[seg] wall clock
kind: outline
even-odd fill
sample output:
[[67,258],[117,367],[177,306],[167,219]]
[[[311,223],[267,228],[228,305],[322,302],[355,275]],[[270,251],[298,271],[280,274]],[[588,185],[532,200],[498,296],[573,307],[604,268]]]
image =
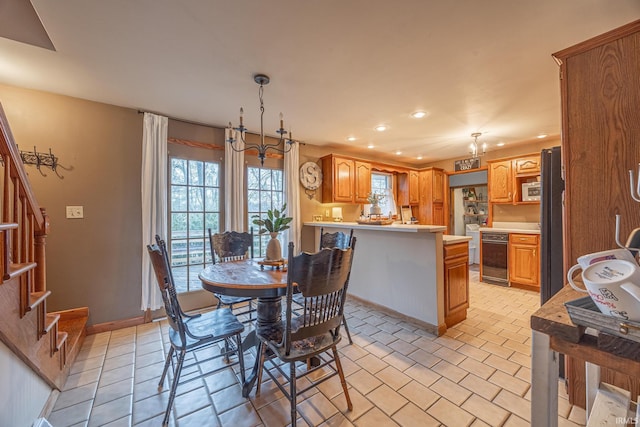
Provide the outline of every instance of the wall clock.
[[316,191],[320,186],[322,182],[322,172],[320,167],[314,162],[306,162],[301,166],[300,171],[300,179],[301,183],[305,190],[305,194],[311,199],[312,199]]

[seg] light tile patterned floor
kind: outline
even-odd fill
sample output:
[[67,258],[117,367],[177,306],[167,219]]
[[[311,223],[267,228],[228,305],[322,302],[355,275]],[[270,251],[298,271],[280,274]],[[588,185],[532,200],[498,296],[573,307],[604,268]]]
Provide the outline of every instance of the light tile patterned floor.
[[[352,346],[344,339],[340,351],[354,409],[349,413],[337,376],[299,398],[299,425],[345,426],[528,426],[530,418],[530,315],[539,305],[539,294],[477,282],[478,272],[471,272],[471,305],[467,319],[449,330],[443,337],[435,337],[417,326],[355,302],[348,303],[347,315],[354,342]],[[169,391],[158,392],[157,387],[167,346],[164,321],[88,336],[49,420],[54,427],[77,426],[160,426]],[[236,372],[225,370],[218,374],[189,383],[179,389],[170,425],[179,427],[196,426],[286,426],[289,422],[288,402],[270,380],[263,384],[261,397],[242,398]],[[584,411],[569,404],[561,384],[559,404],[559,426],[584,425]],[[253,354],[246,353],[248,367],[253,361]]]

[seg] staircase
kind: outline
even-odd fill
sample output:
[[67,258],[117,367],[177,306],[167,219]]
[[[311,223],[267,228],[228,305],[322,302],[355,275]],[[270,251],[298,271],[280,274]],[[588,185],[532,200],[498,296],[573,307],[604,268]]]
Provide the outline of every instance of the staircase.
[[38,206],[3,109],[0,104],[0,163],[2,191],[0,201],[0,340],[48,384],[53,388],[62,389],[70,368],[83,342],[88,314],[88,307],[52,313],[47,311],[47,299],[51,293],[46,287],[46,272],[45,243],[49,228],[48,218],[44,209]]

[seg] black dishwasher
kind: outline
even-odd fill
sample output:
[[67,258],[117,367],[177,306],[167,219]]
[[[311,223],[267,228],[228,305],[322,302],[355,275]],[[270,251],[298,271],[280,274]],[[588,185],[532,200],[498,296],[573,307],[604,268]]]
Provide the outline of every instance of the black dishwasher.
[[482,232],[482,281],[484,282],[508,286],[509,281],[508,276],[508,233],[492,232]]

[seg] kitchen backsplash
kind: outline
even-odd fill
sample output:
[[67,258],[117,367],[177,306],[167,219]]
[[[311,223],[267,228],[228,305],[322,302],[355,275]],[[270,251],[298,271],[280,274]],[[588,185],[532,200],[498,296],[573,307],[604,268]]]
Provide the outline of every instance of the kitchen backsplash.
[[540,204],[524,205],[520,205],[494,204],[493,209],[493,219],[494,227],[496,222],[511,222],[534,223],[540,223]]

